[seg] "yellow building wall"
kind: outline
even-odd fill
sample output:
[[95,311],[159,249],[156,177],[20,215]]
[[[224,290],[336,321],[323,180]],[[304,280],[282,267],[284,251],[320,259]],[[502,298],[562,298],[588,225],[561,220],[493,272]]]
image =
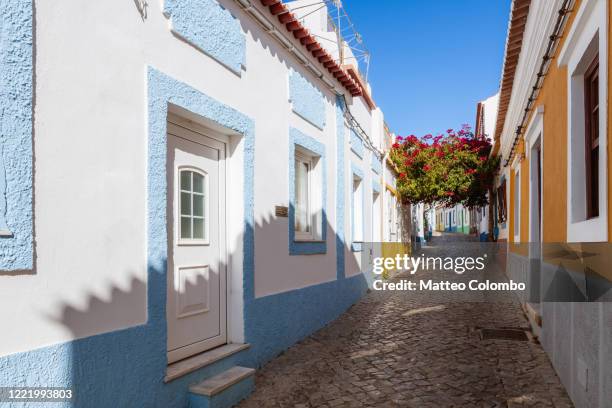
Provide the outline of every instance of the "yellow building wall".
[[[567,67],[557,67],[556,55],[536,102],[536,106],[544,105],[543,122],[542,198],[542,242],[566,242],[567,224],[567,154],[568,150],[567,141]],[[561,49],[561,44],[556,50]]]

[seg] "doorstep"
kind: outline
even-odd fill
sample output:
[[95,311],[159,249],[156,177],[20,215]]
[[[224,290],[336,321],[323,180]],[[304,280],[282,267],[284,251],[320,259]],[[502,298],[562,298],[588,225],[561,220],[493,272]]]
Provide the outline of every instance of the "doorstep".
[[532,329],[533,335],[537,338],[541,337],[542,321],[541,311],[540,307],[541,307],[540,303],[531,303],[527,302],[522,304],[524,312],[526,315]]
[[242,400],[248,397],[254,391],[254,375],[255,371],[253,368],[234,366],[223,372],[198,384],[194,385],[189,388],[188,399],[188,408],[227,408],[232,407]]
[[182,360],[173,363],[167,366],[164,382],[167,383],[178,378],[237,353],[250,347],[250,344],[246,343],[230,343],[204,352]]

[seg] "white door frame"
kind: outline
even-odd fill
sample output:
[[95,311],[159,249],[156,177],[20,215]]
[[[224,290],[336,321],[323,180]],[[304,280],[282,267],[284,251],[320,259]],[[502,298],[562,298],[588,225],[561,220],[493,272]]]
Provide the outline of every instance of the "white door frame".
[[[542,282],[541,267],[541,262],[543,234],[543,219],[544,215],[543,206],[543,178],[544,174],[543,167],[544,148],[543,137],[543,119],[544,107],[540,105],[536,107],[534,115],[527,129],[525,140],[525,151],[528,162],[529,170],[529,184],[528,195],[529,215],[528,238],[528,275],[527,279],[531,293],[527,295],[529,303],[538,304],[541,297],[541,286]],[[539,165],[539,178],[538,175],[538,163]],[[537,298],[533,298],[534,294]]]
[[[526,148],[525,150],[529,165],[529,236],[530,248],[534,245],[539,226],[539,234],[538,241],[542,242],[544,211],[538,213],[536,191],[533,190],[536,188],[534,181],[537,176],[534,171],[537,164],[537,158],[533,156],[539,146],[540,153],[540,166],[543,166],[544,147],[543,140],[543,116],[544,110],[543,106],[538,106],[535,111],[535,114],[528,127],[525,140]],[[543,188],[543,168],[541,167],[539,184],[541,191]],[[539,225],[535,225],[533,221],[538,217]],[[538,252],[530,258],[539,257],[539,250]],[[540,204],[543,205],[542,197],[540,197]],[[542,190],[539,194],[542,195]]]
[[[230,277],[232,273],[230,258],[229,253],[230,249],[229,232],[229,198],[228,200],[230,182],[229,159],[230,137],[210,128],[168,111],[167,123],[184,128],[224,145],[223,154],[219,156],[219,161],[224,161],[223,170],[224,196],[218,198],[224,204],[218,208],[223,209],[224,219],[220,224],[224,230],[223,237],[223,243],[224,249],[221,254],[219,263],[224,266],[225,271],[224,306],[220,312],[225,314],[225,326],[224,331],[226,340],[225,343],[230,343]],[[176,353],[168,352],[167,353],[169,363],[198,354],[202,351],[190,353],[187,350],[189,346],[183,348],[183,352],[178,359]],[[201,144],[206,144],[199,141],[186,137],[185,139]],[[173,227],[173,240],[177,239],[175,230]],[[176,200],[176,197],[168,197],[167,200]],[[175,273],[168,269],[167,273]],[[176,170],[172,164],[172,171]],[[185,356],[185,351],[189,354]]]

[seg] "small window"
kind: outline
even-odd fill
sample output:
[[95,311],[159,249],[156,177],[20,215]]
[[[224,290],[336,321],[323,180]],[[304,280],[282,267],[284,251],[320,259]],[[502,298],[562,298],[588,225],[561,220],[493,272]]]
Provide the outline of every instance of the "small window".
[[195,170],[189,169],[180,171],[180,180],[179,203],[180,212],[179,235],[180,239],[184,241],[205,241],[208,239],[207,198],[207,177],[205,173]]
[[312,167],[310,161],[296,155],[295,166],[295,228],[296,234],[302,234],[302,237],[312,237],[312,222],[310,198],[311,194],[311,177]]
[[354,175],[353,180],[353,242],[363,242],[363,224],[364,220],[363,209],[363,186],[362,179]]
[[320,240],[322,236],[321,224],[322,220],[322,204],[320,188],[321,184],[317,163],[319,158],[307,154],[301,150],[296,149],[294,166],[295,176],[294,182],[295,196],[295,200],[294,207],[295,211],[294,224],[295,234],[294,239],[298,241],[313,240]]
[[585,124],[585,131],[586,197],[587,219],[599,216],[599,109],[599,94],[598,90],[599,86],[599,57],[597,54],[590,64],[584,76]]

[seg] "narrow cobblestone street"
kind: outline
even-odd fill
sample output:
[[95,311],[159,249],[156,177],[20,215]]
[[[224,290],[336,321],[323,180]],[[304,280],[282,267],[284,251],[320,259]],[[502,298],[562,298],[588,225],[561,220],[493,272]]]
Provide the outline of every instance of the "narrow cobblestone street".
[[[256,378],[256,391],[239,407],[419,407],[572,407],[571,402],[538,341],[482,340],[475,328],[529,327],[518,303],[481,302],[477,303],[428,301],[414,297],[408,292],[372,291],[337,320],[294,346],[258,371]],[[441,237],[434,237],[434,244],[442,245],[448,241],[468,238],[454,234],[446,234]]]

